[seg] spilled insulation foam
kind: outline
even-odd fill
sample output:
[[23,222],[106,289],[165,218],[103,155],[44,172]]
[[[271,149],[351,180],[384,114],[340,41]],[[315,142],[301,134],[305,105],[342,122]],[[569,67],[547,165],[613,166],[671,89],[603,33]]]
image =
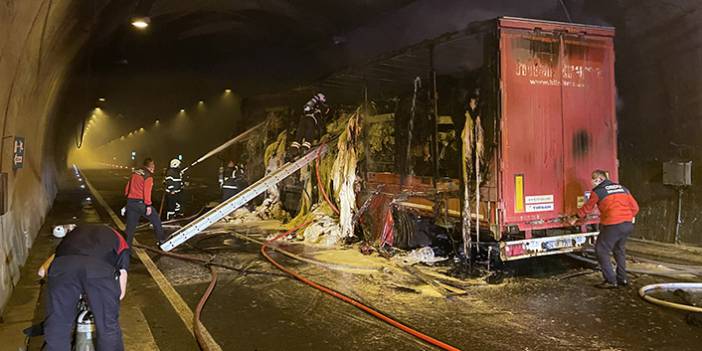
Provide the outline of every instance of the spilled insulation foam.
[[354,226],[353,219],[356,208],[356,194],[355,189],[356,175],[356,169],[358,160],[357,151],[359,148],[359,138],[361,130],[361,125],[359,122],[360,114],[356,112],[349,120],[345,131],[339,139],[337,144],[338,150],[338,154],[332,169],[332,180],[340,214],[339,219],[342,237],[351,237],[354,232]]
[[465,114],[465,122],[462,134],[462,143],[463,147],[462,152],[462,175],[464,187],[464,192],[462,220],[462,231],[464,247],[464,252],[468,252],[467,244],[470,240],[470,231],[471,227],[470,216],[471,211],[470,210],[470,190],[468,184],[470,184],[470,175],[472,171],[472,158],[474,138],[474,130],[473,121],[468,111]]
[[[283,131],[277,137],[276,141],[267,146],[264,153],[265,173],[267,175],[279,169],[284,163],[286,148],[287,132]],[[279,185],[271,186],[267,191],[267,200],[269,199],[274,203],[280,202],[280,194]]]
[[337,219],[332,216],[333,214],[330,208],[325,204],[321,204],[313,207],[307,217],[308,219],[312,219],[314,221],[302,232],[305,242],[320,245],[324,247],[335,247],[343,238],[341,228]]
[[340,117],[332,126],[328,126],[327,130],[335,134],[341,133],[335,147],[330,147],[326,155],[319,160],[318,170],[321,183],[334,205],[341,212],[338,219],[321,194],[317,195],[317,203],[312,206],[309,196],[312,192],[312,184],[317,184],[315,172],[316,162],[304,168],[301,177],[308,191],[303,192],[301,200],[301,210],[288,226],[292,227],[312,219],[314,221],[303,233],[304,241],[328,247],[337,245],[345,238],[352,236],[354,232],[353,216],[356,210],[356,201],[354,187],[356,180],[356,170],[358,159],[360,128],[360,112],[356,111],[353,115]]
[[[462,133],[463,148],[462,153],[462,175],[464,187],[463,209],[462,218],[464,252],[468,252],[468,243],[470,242],[471,220],[471,195],[470,189],[473,185],[477,200],[480,179],[479,175],[480,170],[480,166],[483,162],[485,145],[484,130],[481,124],[481,118],[477,114],[474,121],[470,112],[466,111],[465,116],[465,124]],[[476,214],[476,227],[479,216]],[[471,179],[471,174],[475,177]]]
[[[307,242],[327,247],[337,246],[344,238],[354,235],[353,217],[356,210],[356,199],[355,192],[357,164],[360,151],[361,116],[360,109],[351,115],[343,114],[326,126],[327,135],[322,138],[321,143],[330,139],[330,135],[340,135],[335,147],[329,147],[328,152],[318,160],[320,182],[340,213],[338,218],[320,194],[316,196],[314,187],[317,183],[316,174],[317,160],[300,169],[299,175],[303,188],[300,198],[300,209],[293,219],[283,209],[280,200],[280,191],[277,186],[268,189],[266,198],[261,205],[252,210],[242,208],[234,212],[227,221],[234,223],[271,219],[287,221],[286,227],[291,228],[308,221],[313,220],[311,224],[297,235]],[[284,131],[277,136],[276,140],[264,147],[258,154],[263,156],[261,161],[265,167],[265,174],[269,174],[284,165],[288,134]],[[266,141],[262,138],[255,138],[248,146],[249,151],[258,150],[259,146]]]
[[[278,185],[275,185],[266,190],[266,197],[262,203],[253,210],[244,207],[237,210],[226,219],[230,223],[238,224],[253,221],[275,219],[285,221],[290,220],[290,215],[283,208],[280,198],[280,190]],[[281,167],[284,163],[287,135],[287,131],[280,132],[275,141],[265,147],[263,154],[263,162],[265,166],[265,175],[269,174]],[[264,139],[257,139],[256,143],[260,142]],[[250,148],[255,147],[251,144]],[[263,134],[268,132],[264,130]]]

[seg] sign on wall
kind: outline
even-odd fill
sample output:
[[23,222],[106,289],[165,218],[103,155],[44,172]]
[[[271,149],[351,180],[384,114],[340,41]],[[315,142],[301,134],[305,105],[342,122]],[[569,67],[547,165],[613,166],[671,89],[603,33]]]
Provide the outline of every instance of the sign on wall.
[[15,137],[14,143],[13,160],[13,169],[18,169],[23,168],[25,151],[25,144],[24,137]]

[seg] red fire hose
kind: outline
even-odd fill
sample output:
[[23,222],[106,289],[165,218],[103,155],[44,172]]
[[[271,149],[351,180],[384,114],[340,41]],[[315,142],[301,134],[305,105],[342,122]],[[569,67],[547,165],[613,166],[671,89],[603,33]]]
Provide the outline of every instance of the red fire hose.
[[210,350],[209,345],[205,342],[202,334],[200,318],[202,309],[209,298],[216,285],[217,281],[217,273],[214,269],[212,265],[207,265],[210,271],[211,276],[211,280],[209,285],[205,292],[197,304],[194,316],[194,321],[193,329],[196,336],[196,339],[199,345],[202,350]]
[[265,242],[260,251],[265,258],[280,270],[292,276],[302,282],[334,297],[352,305],[357,308],[395,327],[428,343],[445,350],[458,351],[459,349],[416,330],[391,318],[372,308],[356,300],[330,288],[317,283],[308,279],[296,272],[286,268],[281,264],[276,261],[268,254],[267,249],[269,245],[279,239],[297,231],[302,228],[310,224],[313,221],[308,221],[280,234]]

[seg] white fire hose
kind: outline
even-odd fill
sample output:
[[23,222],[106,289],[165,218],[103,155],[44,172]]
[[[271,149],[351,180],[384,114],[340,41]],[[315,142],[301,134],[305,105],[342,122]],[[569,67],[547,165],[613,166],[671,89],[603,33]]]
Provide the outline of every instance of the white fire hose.
[[690,312],[702,313],[702,307],[672,302],[653,297],[648,294],[651,292],[685,290],[696,290],[702,293],[702,283],[679,282],[681,283],[663,283],[646,285],[639,289],[639,294],[644,300],[661,306],[678,309]]
[[[683,290],[696,290],[702,293],[702,283],[686,282],[677,282],[673,283],[665,283],[651,284],[641,287],[638,292],[641,298],[649,302],[657,305],[691,312],[702,313],[702,307],[672,302],[660,299],[649,295],[652,292]],[[656,272],[652,271],[628,268],[626,272],[652,275],[676,279],[680,279],[676,274]],[[598,265],[597,261],[573,254],[565,254],[568,256],[594,265]],[[697,274],[684,270],[679,273],[696,275]],[[685,266],[677,265],[683,267]]]

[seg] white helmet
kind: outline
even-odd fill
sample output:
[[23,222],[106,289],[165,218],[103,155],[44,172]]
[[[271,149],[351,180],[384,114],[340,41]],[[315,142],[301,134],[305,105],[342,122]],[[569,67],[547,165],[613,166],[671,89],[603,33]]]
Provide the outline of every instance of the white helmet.
[[58,225],[53,228],[52,235],[55,237],[60,239],[65,237],[67,233],[74,229],[77,226],[74,224],[68,224],[66,225]]
[[52,232],[53,236],[60,239],[60,238],[64,238],[66,234],[66,230],[63,226],[59,225],[54,227]]
[[326,96],[322,93],[320,92],[315,95],[315,98],[319,101],[323,103],[326,102]]
[[179,159],[175,158],[170,161],[170,167],[172,168],[176,168],[180,167],[181,161]]

